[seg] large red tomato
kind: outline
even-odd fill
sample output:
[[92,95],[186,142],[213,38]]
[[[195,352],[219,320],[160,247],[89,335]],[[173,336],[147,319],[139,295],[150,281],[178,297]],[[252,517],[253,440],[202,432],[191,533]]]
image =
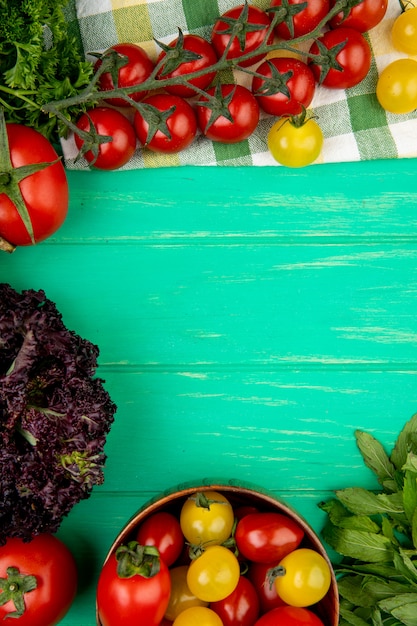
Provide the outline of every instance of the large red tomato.
[[158,550],[161,557],[167,566],[171,566],[179,557],[183,551],[184,539],[179,520],[171,513],[164,511],[158,511],[146,518],[140,525],[136,535],[136,540],[143,546],[148,545],[155,546]]
[[288,516],[277,512],[260,512],[245,516],[237,523],[235,538],[238,550],[245,558],[251,561],[265,563],[277,562],[299,546],[304,536],[304,531],[297,523]]
[[[330,20],[329,25],[333,28],[340,26],[350,27],[361,32],[365,32],[373,28],[381,22],[386,13],[388,5],[388,0],[362,0],[359,2],[352,2],[352,6],[347,5],[347,8],[336,15]],[[331,7],[334,7],[336,0],[330,0]]]
[[0,603],[0,620],[18,624],[20,626],[54,626],[60,622],[68,611],[75,597],[77,586],[77,572],[74,559],[70,551],[65,544],[53,535],[47,534],[35,536],[30,542],[24,542],[18,538],[11,538],[0,549],[0,588],[3,599],[11,598],[4,603]]
[[288,0],[288,3],[281,0],[271,0],[271,8],[278,7],[280,9],[285,5],[287,9],[287,17],[275,26],[275,32],[278,37],[287,40],[305,35],[313,31],[327,15],[330,7],[329,0]]
[[254,626],[277,626],[278,624],[288,626],[324,626],[320,618],[310,610],[303,608],[288,606],[283,606],[272,610],[265,614],[257,621],[256,621]]
[[253,562],[250,563],[247,575],[255,588],[259,599],[260,609],[261,614],[271,610],[286,603],[278,596],[274,579],[269,577],[268,573],[270,569],[276,567],[276,563],[269,564],[267,563],[257,563]]
[[218,614],[222,621],[223,626],[252,626],[259,615],[259,600],[255,588],[249,579],[242,575],[236,588],[230,595],[223,599],[210,604],[210,608]]
[[[58,155],[48,140],[34,129],[19,124],[6,124],[9,154],[4,149],[0,159],[1,164],[0,179],[0,236],[14,246],[30,245],[42,241],[57,231],[63,223],[67,215],[69,194],[66,174],[63,164],[59,161],[32,174],[25,168],[34,164],[51,163],[58,159]],[[17,187],[18,199],[13,200],[13,187]]]
[[[139,560],[139,565],[128,566],[130,570],[128,577],[121,577],[118,568],[119,549],[108,558],[101,571],[98,582],[97,591],[97,606],[102,626],[131,626],[135,624],[146,626],[158,626],[164,617],[169,601],[171,586],[169,571],[165,563],[156,556],[158,563],[156,570],[149,576],[145,576],[147,563],[152,548],[139,546],[136,542],[131,542],[126,546],[121,546],[121,550],[125,551],[125,556],[129,559],[129,550],[135,553],[133,561]],[[144,548],[149,552],[138,558],[138,551]]]

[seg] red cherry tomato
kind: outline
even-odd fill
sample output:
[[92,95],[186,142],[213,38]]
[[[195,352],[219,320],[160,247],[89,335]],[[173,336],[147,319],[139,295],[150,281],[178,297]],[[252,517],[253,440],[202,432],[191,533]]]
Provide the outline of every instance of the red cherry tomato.
[[[224,84],[220,86],[221,96],[232,119],[229,119],[223,115],[220,115],[209,125],[211,118],[211,111],[208,107],[198,104],[206,100],[203,96],[197,103],[197,117],[199,126],[204,135],[209,139],[223,143],[236,143],[248,138],[254,132],[259,120],[259,106],[253,94],[244,86],[231,84]],[[211,88],[206,92],[212,96],[216,93],[216,88]]]
[[166,120],[166,125],[163,130],[159,129],[149,138],[148,136],[150,124],[142,113],[136,110],[134,118],[134,126],[139,140],[142,145],[155,152],[168,153],[178,152],[189,146],[195,138],[197,131],[197,120],[193,109],[187,101],[178,96],[170,94],[154,94],[146,98],[141,104],[150,105],[160,112],[169,111],[172,107],[172,111]]
[[[327,87],[345,89],[355,86],[365,78],[369,71],[371,64],[372,56],[369,44],[362,34],[358,31],[347,27],[340,27],[326,32],[318,39],[329,51],[337,46],[344,44],[342,49],[336,54],[336,59],[341,68],[330,68],[323,78],[321,76],[322,66],[320,61],[310,60],[310,65],[317,81]],[[315,54],[319,54],[319,47],[315,41],[310,48],[310,53]]]
[[[255,6],[246,4],[242,4],[226,11],[215,23],[212,30],[211,40],[219,58],[227,51],[226,59],[237,59],[246,54],[254,52],[263,42],[272,43],[273,39],[273,34],[268,35],[268,31],[270,24],[270,19],[268,14]],[[239,63],[243,68],[254,64],[262,59],[264,55],[258,55]],[[245,24],[258,26],[255,30],[245,29]],[[241,21],[241,28],[237,29]],[[228,45],[232,38],[232,44]]]
[[[217,55],[212,45],[204,38],[195,34],[184,34],[182,45],[183,49],[196,54],[198,58],[178,64],[167,73],[164,65],[158,73],[158,78],[162,79],[167,79],[174,78],[209,68],[217,62]],[[187,98],[195,96],[197,92],[190,87],[179,85],[167,85],[164,90],[172,94]],[[192,78],[189,82],[200,89],[204,89],[211,84],[215,76],[215,72],[208,72],[196,78]],[[158,58],[158,63],[167,58],[168,64],[173,62],[164,50]],[[178,38],[168,45],[174,50],[179,40]]]
[[182,533],[179,521],[175,516],[168,512],[161,511],[153,514],[146,518],[141,524],[136,535],[136,539],[140,545],[148,545],[157,547],[161,557],[167,566],[170,566],[178,559],[182,552],[184,544],[184,537]]
[[[252,82],[252,90],[261,108],[267,113],[275,116],[298,115],[309,106],[314,96],[316,85],[315,77],[309,66],[300,60],[293,58],[277,57],[264,62],[258,67]],[[277,86],[274,89],[273,80]],[[264,79],[259,75],[266,76]]]
[[[77,122],[77,127],[84,131],[89,131],[91,123],[98,135],[112,137],[111,141],[106,142],[99,145],[97,158],[92,149],[87,151],[84,156],[89,163],[97,169],[108,170],[118,169],[127,163],[134,154],[136,146],[136,136],[132,125],[124,115],[115,109],[108,107],[96,107],[81,116]],[[84,146],[84,139],[75,133],[75,140],[78,150]]]
[[259,599],[261,615],[262,614],[275,608],[285,604],[283,600],[278,595],[274,581],[268,578],[268,572],[271,568],[276,567],[276,563],[256,563],[250,563],[247,576],[251,581],[255,588]]
[[[24,542],[18,538],[11,538],[0,549],[0,589],[3,594],[9,592],[8,583],[4,582],[9,578],[9,584],[13,584],[10,579],[11,571],[7,568],[14,568],[20,577],[34,576],[37,586],[32,590],[23,593],[24,610],[21,616],[13,615],[16,610],[16,605],[11,600],[0,605],[0,619],[4,623],[15,623],[21,626],[54,626],[60,622],[68,611],[75,597],[77,586],[77,572],[74,558],[66,545],[53,535],[45,534],[36,536],[29,542]],[[18,586],[22,584],[18,579],[14,582]]]
[[[143,83],[150,75],[154,68],[154,63],[143,48],[133,43],[119,43],[106,50],[103,56],[113,50],[124,56],[128,59],[126,64],[119,69],[117,87],[129,87]],[[108,91],[116,88],[112,77],[109,72],[104,72],[99,79],[99,87],[101,91]],[[128,102],[122,98],[110,98],[105,101],[115,106],[129,106]],[[140,91],[130,94],[130,98],[135,101],[139,101],[146,95],[146,91]],[[99,59],[95,64],[94,68],[96,72],[103,62]]]
[[236,528],[235,537],[238,550],[249,561],[266,563],[277,562],[289,553],[299,546],[304,536],[304,531],[297,523],[288,516],[277,512],[262,512],[245,516],[238,523]]
[[259,614],[259,599],[255,588],[249,579],[241,576],[235,590],[228,596],[224,599],[210,604],[210,608],[219,615],[224,626],[253,626]]
[[[350,7],[352,8],[347,7],[347,11],[342,11],[336,15],[330,20],[329,24],[331,28],[335,28],[339,26],[343,26],[352,28],[361,32],[366,32],[373,28],[381,22],[386,13],[388,5],[388,0],[360,0],[362,1]],[[330,0],[331,9],[336,4],[336,0]]]
[[286,626],[325,626],[318,616],[310,610],[303,608],[288,606],[283,606],[272,610],[264,615],[257,621],[255,622],[254,626],[275,626],[279,625]]
[[[287,40],[299,37],[307,34],[313,31],[327,15],[330,9],[329,0],[288,0],[289,9],[291,13],[286,19],[275,26],[275,32],[278,37]],[[271,0],[271,7],[282,7],[284,0]],[[306,4],[304,8],[299,9],[298,4]]]

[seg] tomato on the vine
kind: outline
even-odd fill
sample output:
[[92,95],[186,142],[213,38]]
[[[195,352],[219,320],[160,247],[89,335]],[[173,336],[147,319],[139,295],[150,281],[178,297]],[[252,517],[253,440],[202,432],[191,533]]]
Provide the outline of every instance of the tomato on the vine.
[[120,546],[108,557],[101,570],[97,587],[97,602],[98,612],[102,626],[130,626],[134,623],[146,624],[146,626],[158,626],[163,618],[169,601],[171,586],[169,569],[154,548],[149,546],[142,547],[134,541],[124,546]]
[[[112,170],[120,168],[128,162],[134,154],[136,146],[136,136],[132,124],[122,113],[109,107],[96,107],[83,114],[75,125],[82,131],[93,133],[91,138],[86,139],[75,133],[74,138],[77,147],[88,162],[95,168],[105,170]],[[99,141],[98,145],[94,142]]]
[[286,18],[275,26],[275,32],[278,37],[287,40],[300,37],[306,35],[316,29],[319,25],[326,17],[330,9],[329,0],[271,0],[271,8],[278,7],[280,10],[286,6],[287,14]]
[[173,623],[173,626],[223,626],[220,618],[214,611],[207,607],[190,607],[179,614]]
[[323,144],[323,134],[321,128],[312,117],[301,123],[299,123],[296,118],[285,117],[276,121],[271,128],[268,134],[267,140],[269,150],[274,159],[279,163],[288,167],[303,167],[312,163],[318,158],[321,152]]
[[274,609],[262,616],[259,620],[255,622],[254,626],[277,626],[278,623],[287,626],[324,626],[322,620],[312,611],[305,608],[289,606],[283,606]]
[[165,614],[165,618],[172,621],[183,611],[188,608],[196,606],[207,606],[208,603],[196,597],[190,590],[187,581],[188,566],[185,565],[170,568],[171,589],[169,602]]
[[[238,59],[249,53],[254,53],[263,43],[272,43],[274,34],[269,31],[270,23],[270,19],[268,14],[255,6],[246,3],[234,7],[222,14],[215,23],[212,29],[211,40],[219,58],[226,54],[226,59]],[[262,59],[264,55],[260,54],[239,62],[238,65],[245,67],[252,65]]]
[[76,595],[77,583],[77,571],[75,561],[70,551],[64,543],[53,535],[46,534],[35,536],[29,543],[17,538],[11,538],[0,549],[0,588],[2,599],[0,606],[0,619],[4,621],[7,617],[13,622],[15,617],[19,626],[54,626],[60,622],[68,611]]
[[222,621],[223,626],[253,626],[259,614],[260,608],[258,595],[254,586],[249,579],[244,576],[240,576],[238,584],[234,591],[224,599],[210,604],[210,608],[218,614]]
[[324,557],[316,551],[309,548],[298,548],[283,558],[278,565],[277,571],[279,572],[275,579],[275,583],[278,595],[282,598],[285,603],[297,607],[306,607],[317,603],[326,595],[330,587],[331,581],[331,572],[330,567]]
[[148,516],[140,525],[136,534],[136,539],[139,544],[154,546],[158,549],[160,556],[164,561],[167,566],[171,566],[178,559],[182,552],[184,544],[184,537],[182,533],[179,521],[173,514],[166,511],[158,511]]
[[412,55],[417,55],[417,6],[404,10],[397,18],[396,18],[392,27],[391,34],[393,44],[396,49],[401,52]]
[[[97,60],[94,67],[96,73],[102,63],[102,58],[115,52],[127,58],[127,62],[118,70],[117,85],[114,84],[113,78],[110,72],[104,72],[99,79],[99,87],[101,91],[108,91],[112,90],[116,87],[130,87],[143,83],[151,74],[155,66],[153,62],[142,47],[133,43],[118,43],[105,51],[99,60]],[[107,98],[106,102],[115,106],[128,107],[130,103],[122,98]],[[146,95],[146,91],[138,91],[130,94],[129,97],[134,101],[139,101]]]
[[[321,84],[327,87],[345,89],[353,87],[362,81],[367,75],[371,66],[372,54],[367,40],[357,29],[341,26],[322,34],[311,46],[309,51],[310,55],[319,55],[315,58],[311,56],[309,62],[316,79]],[[324,60],[327,53],[333,49],[338,67],[327,66]],[[323,48],[324,58],[320,48]]]
[[252,562],[249,566],[247,575],[255,588],[258,596],[261,614],[285,604],[278,594],[273,579],[271,581],[268,575],[269,570],[274,567],[274,564],[268,563],[258,563]]
[[187,583],[190,590],[196,597],[207,602],[214,602],[224,599],[234,591],[238,584],[240,576],[240,566],[237,558],[232,551],[223,546],[218,545],[214,545],[209,547],[199,556],[192,561],[188,569],[187,576]]
[[261,108],[267,113],[274,116],[297,115],[301,113],[303,109],[309,106],[314,96],[316,85],[315,77],[309,66],[301,60],[289,57],[275,57],[263,62],[257,69],[252,81],[252,90]]
[[198,124],[203,134],[210,140],[229,144],[236,143],[248,138],[254,131],[258,124],[260,115],[259,106],[254,95],[244,86],[237,84],[223,84],[206,90],[209,96],[216,96],[218,103],[213,110],[206,105],[208,99],[203,96],[196,102]]
[[[2,116],[0,123],[0,132],[4,134],[3,146],[9,145],[0,156],[0,237],[15,246],[31,245],[42,241],[57,231],[65,221],[68,210],[69,194],[67,178],[64,167],[51,143],[35,129],[17,124],[4,124],[4,115],[0,112]],[[29,173],[29,166],[38,171]],[[41,168],[39,164],[49,164]]]
[[410,58],[404,58],[392,62],[382,71],[378,79],[376,87],[376,96],[381,106],[386,110],[395,114],[402,114],[409,113],[417,108],[417,61]]
[[[162,80],[180,77],[209,68],[217,62],[217,55],[211,43],[204,38],[198,35],[189,33],[184,35],[182,35],[163,48],[165,49],[160,53],[158,60],[158,64],[165,59],[165,63],[158,72],[158,78]],[[198,92],[191,87],[184,85],[176,84],[178,85],[166,85],[165,90],[169,93],[187,98],[195,96]],[[215,77],[216,73],[207,71],[200,76],[190,79],[189,83],[200,89],[204,89],[210,85]],[[191,56],[194,58],[187,60]],[[181,60],[185,56],[185,60]]]
[[[361,0],[358,2],[355,0],[349,0],[347,6],[330,20],[329,24],[331,28],[335,28],[339,26],[343,26],[352,28],[360,32],[366,32],[378,25],[382,20],[386,13],[388,5],[388,0]],[[330,0],[330,7],[333,8],[338,0]]]
[[209,490],[196,493],[188,497],[183,504],[180,513],[180,525],[185,538],[191,545],[205,545],[222,544],[230,537],[234,522],[234,515],[232,506],[226,496],[218,492]]
[[146,97],[141,104],[144,108],[142,113],[138,109],[135,113],[133,122],[137,136],[141,144],[153,152],[169,153],[179,152],[189,146],[195,138],[197,131],[197,120],[192,106],[181,97],[171,94],[158,93]]

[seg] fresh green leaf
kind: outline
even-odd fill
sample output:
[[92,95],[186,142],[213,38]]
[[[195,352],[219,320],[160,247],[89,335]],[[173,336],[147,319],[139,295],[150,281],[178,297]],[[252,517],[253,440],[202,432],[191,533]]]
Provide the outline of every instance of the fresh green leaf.
[[[344,619],[346,624],[353,626],[369,626],[368,620],[357,614],[357,613],[347,609],[340,607],[340,616]],[[340,622],[341,625],[344,622]]]
[[367,516],[363,515],[352,515],[340,501],[335,499],[332,499],[319,505],[321,509],[327,512],[329,519],[335,526],[378,533],[381,530],[377,523],[372,520]]
[[417,586],[417,570],[413,563],[413,562],[405,551],[405,550],[399,548],[394,551],[393,558],[393,562],[395,567],[399,574],[400,574],[412,584]]
[[394,616],[407,626],[417,626],[417,593],[403,593],[379,602],[379,607],[384,611]]
[[408,470],[405,471],[402,494],[404,510],[406,514],[408,520],[411,524],[417,508],[417,474]]
[[390,460],[381,443],[374,438],[371,434],[357,430],[355,433],[356,441],[365,463],[375,474],[379,482],[382,484],[388,480],[393,480],[395,475],[395,468],[393,464]]
[[348,557],[374,563],[381,562],[388,562],[392,558],[393,550],[391,542],[384,535],[362,531],[338,528],[328,523],[323,530],[323,538],[332,548],[342,555]]
[[412,450],[416,451],[417,421],[417,412],[404,426],[397,439],[390,457],[390,460],[398,470],[402,470],[403,467],[407,460],[408,453]]
[[337,491],[336,495],[345,507],[353,513],[361,515],[376,515],[386,513],[395,515],[404,513],[403,501],[401,494],[384,494],[386,493],[377,494],[362,488],[345,488],[347,489]]

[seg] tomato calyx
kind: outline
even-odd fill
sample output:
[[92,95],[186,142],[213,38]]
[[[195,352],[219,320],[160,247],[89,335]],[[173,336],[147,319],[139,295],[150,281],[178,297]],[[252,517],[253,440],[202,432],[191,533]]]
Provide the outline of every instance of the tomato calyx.
[[117,89],[119,85],[119,70],[129,62],[129,58],[125,55],[116,50],[110,48],[102,53],[91,52],[90,55],[98,59],[100,63],[95,76],[95,83],[99,82],[101,75],[108,72],[110,74],[114,87]]
[[287,84],[289,80],[293,77],[294,73],[292,70],[282,73],[279,70],[269,59],[267,63],[271,71],[271,77],[266,77],[262,74],[255,72],[252,74],[262,79],[263,83],[255,93],[256,96],[270,96],[281,93],[290,99],[291,94]]
[[130,578],[137,575],[147,578],[151,578],[157,575],[160,570],[160,555],[158,549],[153,546],[142,546],[136,541],[130,541],[128,544],[119,546],[116,550],[115,555],[117,562],[117,575],[121,578]]
[[[198,106],[203,106],[210,110],[210,116],[204,129],[203,132],[206,132],[214,123],[218,118],[222,116],[232,123],[235,121],[229,109],[229,105],[233,99],[236,89],[236,84],[227,94],[223,95],[221,82],[217,82],[215,87],[214,96],[204,96],[206,99],[198,101]],[[196,506],[204,506],[209,509],[209,505],[204,505],[200,503]],[[205,498],[204,494],[197,494],[196,499],[200,496]],[[199,502],[203,502],[202,498]]]
[[343,72],[343,67],[337,60],[337,56],[345,46],[347,42],[347,40],[341,42],[329,48],[318,38],[315,40],[318,50],[318,54],[309,54],[309,62],[320,67],[320,72],[318,82],[320,85],[324,80],[331,69]]
[[[11,160],[9,146],[4,110],[0,107],[0,195],[5,194],[13,203],[30,237],[32,244],[35,244],[35,240],[32,222],[21,192],[19,184],[22,180],[58,162],[60,158],[50,162],[46,162],[36,163],[14,167]],[[11,252],[16,248],[13,245],[1,238],[0,239],[0,250]]]
[[16,610],[9,613],[4,617],[15,618],[20,618],[24,613],[26,608],[25,605],[24,595],[36,589],[37,587],[37,578],[33,575],[27,575],[21,574],[18,568],[11,566],[6,569],[7,578],[0,578],[0,606],[4,606],[7,602],[12,601]]
[[204,492],[197,492],[189,498],[194,501],[196,507],[204,508],[210,511],[210,506],[213,504],[218,504],[228,506],[228,503],[222,500],[218,500],[214,498],[208,498]]
[[281,5],[268,8],[266,11],[268,13],[272,13],[273,16],[274,26],[280,24],[285,24],[289,31],[291,38],[295,37],[294,36],[294,18],[297,14],[306,9],[308,5],[307,1],[296,4],[290,4],[289,0],[282,0]]
[[226,56],[228,51],[231,46],[234,39],[237,39],[241,51],[245,51],[246,41],[246,37],[248,33],[262,31],[266,29],[265,24],[257,23],[249,23],[248,17],[249,13],[249,6],[246,0],[238,17],[232,17],[224,15],[220,18],[222,22],[226,23],[228,27],[221,29],[216,29],[215,32],[218,35],[230,35],[230,39],[226,48],[223,56]]
[[[162,77],[168,75],[176,70],[180,65],[201,59],[201,55],[193,51],[184,48],[184,35],[182,29],[178,27],[178,37],[174,46],[165,44],[157,39],[153,39],[165,54],[159,74]],[[188,81],[184,80],[184,81],[188,86]]]
[[143,117],[148,125],[148,130],[145,145],[149,144],[158,131],[159,131],[170,140],[173,138],[168,127],[167,121],[175,111],[176,107],[174,105],[165,110],[160,110],[155,106],[145,103],[137,103],[135,107]]

